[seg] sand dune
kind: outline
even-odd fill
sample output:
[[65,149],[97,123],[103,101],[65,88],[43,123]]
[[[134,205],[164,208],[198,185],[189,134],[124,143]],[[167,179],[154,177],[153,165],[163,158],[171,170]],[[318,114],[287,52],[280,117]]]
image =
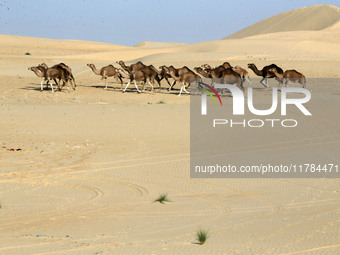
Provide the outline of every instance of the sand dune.
[[49,55],[56,55],[56,56],[72,54],[88,53],[104,51],[108,51],[121,50],[130,48],[131,47],[110,44],[106,43],[89,42],[85,41],[67,40],[61,40],[41,38],[19,36],[7,35],[0,35],[0,54],[17,55],[24,55],[25,53],[29,53],[34,56]]
[[183,46],[187,44],[183,43],[176,43],[160,42],[156,42],[144,41],[135,45],[134,47],[152,48],[156,48],[171,47]]
[[340,8],[334,6],[328,5],[314,5],[316,6],[305,7],[297,9],[282,13],[261,21],[242,30],[224,38],[225,39],[239,39],[251,36],[263,34],[280,32],[291,31],[313,31],[325,29],[340,21]]

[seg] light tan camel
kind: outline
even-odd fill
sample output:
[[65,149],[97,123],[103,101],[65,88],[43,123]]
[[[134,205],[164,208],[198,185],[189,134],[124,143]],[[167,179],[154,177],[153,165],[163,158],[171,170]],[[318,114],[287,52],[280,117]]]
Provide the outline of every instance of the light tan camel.
[[276,76],[276,77],[280,79],[280,83],[279,88],[281,88],[283,82],[286,88],[287,86],[288,81],[295,83],[297,82],[301,84],[303,88],[306,88],[306,80],[305,76],[301,73],[295,70],[287,70],[282,74],[277,72],[276,69],[270,69],[269,71],[273,72]]
[[87,66],[89,66],[96,75],[100,75],[101,76],[101,80],[105,80],[105,88],[103,89],[107,89],[107,78],[109,77],[113,77],[116,79],[117,83],[120,83],[121,85],[121,90],[123,87],[123,80],[122,80],[117,68],[116,68],[112,65],[105,66],[98,70],[97,69],[94,64],[87,64]]
[[252,84],[252,83],[249,78],[249,73],[244,69],[237,65],[231,69],[235,70],[234,71],[240,74],[243,80],[243,83],[246,79],[248,83],[251,84]]

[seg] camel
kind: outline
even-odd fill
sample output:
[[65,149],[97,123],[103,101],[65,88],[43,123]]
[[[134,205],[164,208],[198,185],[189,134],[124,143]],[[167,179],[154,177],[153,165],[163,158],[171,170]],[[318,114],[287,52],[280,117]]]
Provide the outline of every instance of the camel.
[[287,70],[282,74],[277,72],[275,68],[272,68],[268,70],[276,75],[276,77],[280,79],[280,84],[279,88],[280,88],[284,82],[285,86],[286,88],[287,86],[288,81],[295,83],[297,82],[301,84],[303,88],[306,88],[306,80],[305,76],[301,73],[295,70]]
[[129,73],[134,70],[135,71],[136,71],[145,66],[141,61],[136,62],[138,63],[132,64],[130,66],[126,66],[124,62],[125,61],[120,60],[120,61],[115,62],[120,65],[123,69],[124,70],[128,72]]
[[194,70],[203,77],[206,78],[212,78],[211,74],[209,73],[201,67],[195,67]]
[[181,86],[180,92],[178,96],[181,96],[182,91],[189,93],[185,88],[186,84],[189,89],[191,81],[195,79],[199,79],[201,78],[188,68],[186,66],[180,69],[177,69],[172,66],[168,67],[164,66],[162,66],[162,68],[166,73],[170,74],[175,81],[179,81],[182,85]]
[[269,87],[268,84],[268,78],[274,78],[280,82],[277,77],[273,72],[269,71],[271,69],[276,69],[279,74],[283,74],[283,70],[279,67],[277,65],[273,64],[263,67],[263,69],[262,70],[258,70],[255,64],[251,63],[252,64],[248,64],[248,68],[250,68],[257,76],[261,76],[264,78],[259,82],[267,88]]
[[[40,77],[44,78],[41,82],[41,90],[43,90],[43,83],[45,80],[44,75],[44,68],[42,68],[42,67],[38,65],[39,66],[33,66],[28,68],[28,70],[32,71],[39,77]],[[57,79],[53,79],[55,83],[56,86],[59,83],[55,80]],[[46,84],[46,89],[47,89],[49,84]]]
[[110,77],[114,77],[118,84],[120,81],[121,87],[122,90],[123,86],[123,81],[120,74],[119,73],[117,68],[116,68],[112,65],[105,66],[103,67],[98,71],[94,64],[87,64],[87,66],[89,66],[96,75],[98,75],[102,76],[101,80],[105,79],[105,88],[103,89],[107,89],[107,78]]
[[[133,82],[139,94],[140,93],[141,93],[137,85],[137,82],[139,82],[143,81],[150,84],[151,87],[153,92],[154,92],[154,88],[151,82],[151,79],[153,79],[149,76],[145,76],[145,73],[141,70],[133,71],[130,73],[128,73],[121,69],[118,69],[118,72],[125,78],[130,79],[126,86],[122,92],[124,93],[130,84]],[[143,92],[144,88],[145,83],[144,83],[142,89]]]
[[[159,90],[161,90],[161,86],[160,81],[158,74],[158,71],[151,65],[153,67],[148,66],[144,66],[139,68],[133,67],[131,73],[134,75],[135,72],[141,71],[144,75],[145,79],[144,78],[144,83],[142,89],[143,92],[144,90],[145,83],[147,83],[152,87],[152,91],[154,92],[154,88],[152,84],[154,84],[155,80],[156,80],[159,86]],[[134,70],[135,69],[137,70]]]
[[117,61],[117,62],[124,70],[130,74],[135,75],[134,72],[141,71],[143,72],[145,79],[140,81],[144,82],[143,85],[142,89],[144,92],[144,87],[146,82],[151,85],[152,89],[153,93],[154,92],[154,88],[152,84],[154,84],[155,79],[156,80],[159,86],[160,91],[161,89],[161,82],[160,84],[161,79],[158,77],[159,73],[157,69],[153,66],[152,65],[148,66],[147,66],[140,61],[134,64],[129,65],[131,66],[126,66],[124,62],[125,61],[119,60],[121,61]]
[[243,82],[243,80],[240,74],[232,70],[234,69],[230,68],[226,68],[222,73],[220,78],[222,79],[222,83],[225,84],[236,84],[237,86],[238,87],[244,91]]
[[212,70],[206,69],[205,71],[203,68],[199,67],[195,67],[194,70],[201,75],[206,78],[212,78],[214,83],[214,78],[217,78],[221,79],[221,83],[224,84],[235,84],[240,88],[243,90],[244,90],[243,85],[243,79],[241,75],[233,70],[232,68],[228,68],[222,71],[221,72],[218,77],[215,76],[213,79],[212,74]]
[[[63,63],[60,63],[55,65],[52,67],[57,67],[59,66],[65,69],[68,73],[70,82],[72,82],[72,86],[75,91],[76,84],[75,81],[75,79],[72,73],[72,69],[70,67]],[[39,65],[37,66],[39,67],[41,66],[47,69],[48,68],[47,64],[43,63]]]
[[[177,81],[177,80],[173,78],[167,70],[168,69],[174,73],[174,75],[178,77],[185,74],[185,73],[192,72],[187,66],[183,66],[182,68],[178,68],[178,69],[173,67],[172,65],[168,67],[164,65],[159,67],[162,70],[160,71],[170,76],[174,79],[174,80],[173,84],[169,87],[168,91],[172,90]],[[190,88],[190,84],[189,82],[189,86]]]
[[[60,67],[57,67],[45,68],[41,66],[40,67],[42,71],[35,67],[30,67],[29,70],[32,70],[36,75],[40,77],[44,77],[44,81],[47,81],[47,85],[50,85],[53,93],[54,91],[53,86],[51,82],[51,80],[54,80],[56,83],[58,87],[58,90],[61,90],[60,83],[60,80],[62,80],[64,84],[68,83],[68,72],[64,69]],[[41,83],[41,92],[43,89],[43,80]],[[57,79],[59,80],[57,83],[56,80]]]
[[172,78],[170,74],[166,73],[163,69],[159,70],[156,69],[153,65],[149,65],[150,69],[151,68],[158,73],[160,82],[164,79],[166,80],[170,88],[174,86],[176,84],[176,80],[175,82],[174,80],[172,85],[169,81],[170,78]]
[[229,62],[225,62],[221,65],[227,69],[229,68],[233,68],[232,67]]
[[[221,65],[219,66],[223,66],[225,69],[232,68],[232,67],[229,62],[225,62]],[[206,69],[210,70],[208,69],[215,69],[213,68],[209,65],[208,64],[204,64],[200,66],[205,69]]]
[[[224,71],[230,67],[227,68],[223,65],[217,66],[219,67],[211,68],[211,66],[207,64],[203,64],[205,65],[200,66],[204,68],[204,71],[211,75],[211,79],[212,78],[214,82],[214,80],[222,77],[222,75],[223,71]],[[229,64],[228,62],[223,63],[227,66],[226,63]]]
[[231,69],[234,69],[232,70],[240,74],[243,80],[243,83],[246,79],[248,83],[251,84],[252,84],[252,83],[249,78],[249,73],[244,69],[237,65]]

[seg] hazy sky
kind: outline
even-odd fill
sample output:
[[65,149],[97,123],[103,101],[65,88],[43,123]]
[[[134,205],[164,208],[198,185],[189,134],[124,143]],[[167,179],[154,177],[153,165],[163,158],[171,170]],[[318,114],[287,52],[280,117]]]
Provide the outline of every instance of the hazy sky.
[[340,7],[340,0],[284,0],[280,1],[272,0],[246,0],[240,1],[206,0],[202,1],[184,0],[174,0],[170,1],[160,0],[141,1],[125,0],[104,0],[100,1],[92,0],[6,0],[0,0],[0,34],[7,34],[40,37],[48,38],[85,40],[111,43],[131,46],[143,41],[176,42],[193,43],[195,42],[220,39],[243,28],[273,15],[296,8],[317,4],[330,4]]

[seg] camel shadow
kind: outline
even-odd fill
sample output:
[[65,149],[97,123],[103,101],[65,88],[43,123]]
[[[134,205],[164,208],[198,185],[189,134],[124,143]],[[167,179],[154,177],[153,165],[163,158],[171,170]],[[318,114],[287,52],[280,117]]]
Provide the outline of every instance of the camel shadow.
[[40,85],[39,83],[39,87],[28,86],[20,88],[19,89],[24,90],[28,90],[35,91],[33,90],[40,91],[41,90]]

